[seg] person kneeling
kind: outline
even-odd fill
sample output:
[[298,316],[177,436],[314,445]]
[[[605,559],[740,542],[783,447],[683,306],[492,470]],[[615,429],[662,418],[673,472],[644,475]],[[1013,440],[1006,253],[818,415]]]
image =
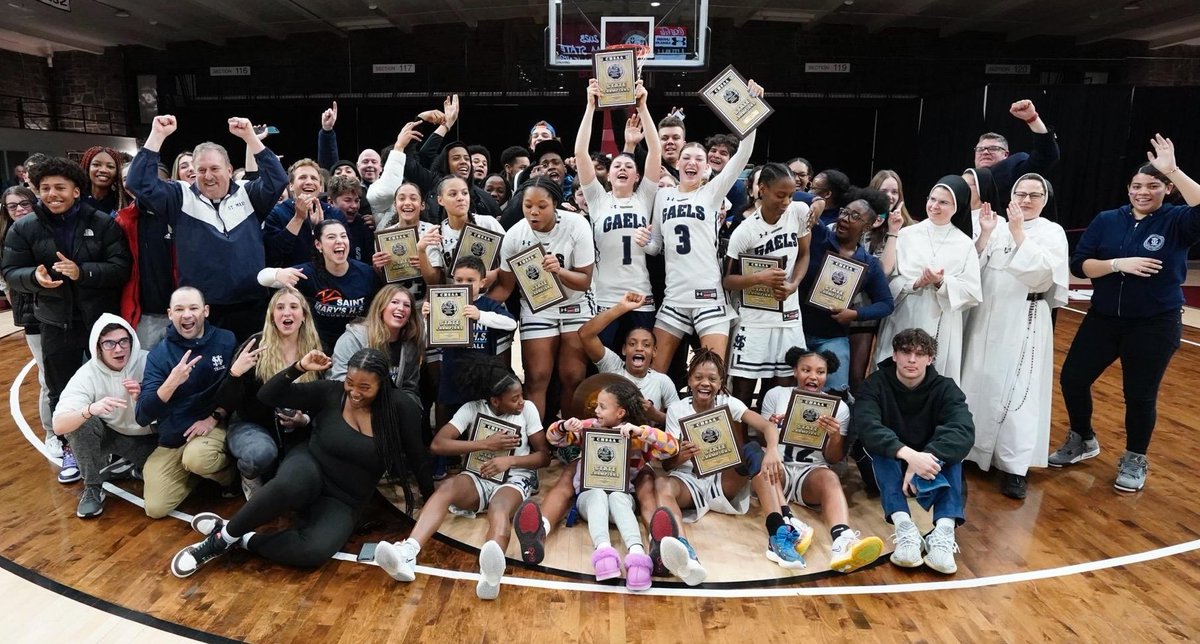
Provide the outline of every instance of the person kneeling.
[[[883,361],[864,383],[853,412],[854,427],[871,457],[886,519],[895,525],[895,549],[890,560],[897,566],[913,568],[924,564],[941,573],[952,574],[958,570],[953,556],[958,551],[954,529],[965,521],[965,513],[961,463],[974,444],[974,423],[963,393],[951,378],[939,375],[932,366],[938,343],[922,329],[914,328],[899,332],[892,340],[893,357]],[[934,529],[923,541],[910,515],[906,494],[915,495],[921,507],[933,510]]]
[[[395,579],[404,582],[414,582],[416,558],[422,547],[438,530],[448,511],[473,517],[487,511],[489,520],[488,539],[480,550],[480,579],[475,590],[480,599],[495,599],[498,595],[500,582],[506,567],[505,552],[512,532],[512,518],[518,506],[532,494],[536,478],[536,470],[549,464],[549,449],[536,407],[523,396],[522,383],[507,367],[490,361],[477,361],[462,366],[459,388],[473,397],[473,401],[461,406],[450,421],[438,431],[430,447],[431,453],[443,456],[468,455],[474,452],[490,452],[494,455],[479,467],[479,473],[464,471],[436,489],[420,513],[418,520],[409,537],[398,543],[379,542],[376,552],[376,563]],[[515,429],[514,434],[499,430],[480,440],[462,440],[461,436],[475,428],[480,419],[508,424]],[[512,455],[500,455],[510,450]]]

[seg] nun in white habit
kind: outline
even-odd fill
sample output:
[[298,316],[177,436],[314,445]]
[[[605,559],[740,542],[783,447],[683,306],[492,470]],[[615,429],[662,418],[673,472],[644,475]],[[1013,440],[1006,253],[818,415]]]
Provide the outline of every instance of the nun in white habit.
[[921,327],[937,341],[937,353],[934,366],[938,373],[958,381],[961,373],[963,330],[963,311],[978,304],[982,296],[978,256],[971,236],[970,189],[960,175],[946,175],[932,188],[926,203],[927,220],[901,229],[897,242],[897,261],[889,281],[896,306],[895,311],[881,325],[875,360],[875,365],[892,356],[892,338],[901,330]]
[[983,302],[972,312],[967,331],[961,385],[975,420],[975,445],[968,457],[986,471],[994,465],[1004,473],[1001,491],[1009,497],[1022,499],[1026,496],[1028,467],[1046,467],[1049,447],[1054,348],[1051,309],[1068,303],[1068,243],[1062,226],[1041,216],[1053,198],[1051,184],[1038,174],[1024,174],[1013,186],[1007,219],[986,212],[980,219]]

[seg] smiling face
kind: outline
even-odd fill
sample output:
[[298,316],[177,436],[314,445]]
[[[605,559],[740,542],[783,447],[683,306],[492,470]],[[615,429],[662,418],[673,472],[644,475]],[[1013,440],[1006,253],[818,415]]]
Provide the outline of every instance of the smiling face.
[[424,206],[422,197],[418,188],[412,184],[403,184],[395,193],[394,206],[401,223],[405,225],[415,224],[419,219],[420,213]]
[[1045,186],[1042,182],[1031,179],[1025,179],[1017,183],[1014,187],[1012,195],[1012,200],[1021,210],[1026,221],[1038,218],[1046,204],[1047,195]]
[[876,220],[866,201],[861,199],[852,202],[841,209],[835,224],[835,234],[839,242],[844,244],[852,242],[856,243],[860,240],[864,230]]
[[345,226],[339,223],[326,224],[321,227],[319,236],[314,242],[317,249],[324,259],[327,267],[343,266],[348,263],[350,242]]
[[229,192],[230,183],[232,179],[232,167],[222,154],[215,150],[206,150],[194,159],[196,182],[202,195],[213,201],[219,200],[225,197]]
[[800,358],[794,367],[794,375],[799,389],[806,391],[819,393],[824,391],[828,374],[828,365],[823,357],[816,354],[809,354]]
[[549,193],[543,187],[533,186],[525,189],[522,204],[525,219],[533,230],[544,233],[552,230],[556,222],[556,211],[557,205]]
[[538,125],[533,128],[530,135],[529,144],[529,149],[535,149],[538,142],[552,139],[554,136],[550,129],[542,125]]
[[713,145],[708,151],[707,156],[708,163],[715,173],[721,171],[728,162],[732,155],[731,151],[723,144]]
[[465,180],[471,178],[472,170],[472,165],[471,156],[465,147],[452,147],[447,153],[447,166],[451,174]]
[[115,159],[108,153],[102,151],[95,155],[92,159],[87,170],[89,178],[94,188],[105,190],[111,189],[117,177],[117,164]]
[[384,307],[381,314],[381,318],[384,324],[393,334],[397,334],[408,323],[412,310],[412,300],[408,292],[403,290],[397,290]]
[[948,190],[939,186],[933,189],[927,199],[926,206],[926,214],[931,222],[938,225],[944,225],[950,222],[956,210],[954,195]]
[[272,310],[272,321],[279,335],[283,338],[295,337],[303,323],[305,318],[303,305],[297,296],[286,292],[276,300]]
[[54,215],[63,215],[73,207],[80,196],[80,188],[71,180],[62,176],[46,176],[41,178],[38,188],[40,200],[46,209]]
[[895,208],[900,199],[900,193],[898,183],[894,178],[888,177],[880,185],[879,190],[883,192],[888,197],[889,203],[889,208]]
[[688,374],[688,384],[693,400],[693,407],[698,410],[705,409],[712,406],[723,385],[723,376],[715,363],[705,362],[698,365]]
[[794,161],[788,166],[795,178],[796,189],[800,191],[805,191],[810,187],[811,170],[806,164],[801,161]]
[[640,177],[635,160],[626,155],[620,155],[612,160],[608,173],[608,179],[611,184],[614,194],[631,194]]
[[490,397],[489,402],[494,410],[503,415],[514,415],[522,413],[525,401],[521,384],[515,381],[509,388],[499,395]]
[[682,148],[684,144],[684,128],[675,126],[662,127],[659,131],[659,136],[662,147],[662,162],[667,165],[675,165],[679,159]]
[[293,170],[292,177],[289,187],[294,197],[301,194],[310,195],[315,195],[321,191],[322,187],[322,179],[319,170],[313,165],[302,165]]
[[622,347],[622,354],[624,358],[626,371],[636,377],[643,377],[649,372],[651,364],[656,354],[656,347],[653,334],[649,330],[639,328],[630,330]]
[[1129,199],[1135,213],[1142,215],[1151,214],[1161,208],[1166,197],[1170,192],[1170,186],[1154,176],[1138,172],[1132,179],[1128,187]]
[[190,184],[195,182],[196,178],[196,173],[193,161],[193,156],[190,154],[184,154],[177,160],[177,179],[184,181]]
[[478,153],[470,155],[470,160],[473,168],[472,173],[472,177],[477,180],[483,180],[488,174],[489,169],[488,164],[487,157],[481,153]]
[[350,177],[359,178],[354,168],[346,164],[335,167],[332,173],[332,177]]
[[595,411],[595,415],[601,426],[609,428],[616,427],[624,422],[626,414],[626,410],[620,406],[616,396],[606,390],[602,390],[598,395]]
[[504,203],[507,193],[505,180],[499,176],[492,176],[487,178],[484,184],[484,190],[494,198],[498,204]]
[[368,149],[362,151],[357,161],[357,166],[360,174],[364,182],[372,182],[378,179],[381,173],[382,167],[381,157],[375,150]]
[[4,205],[5,211],[10,218],[15,221],[33,212],[34,203],[27,198],[15,193],[11,193],[4,197]]
[[186,288],[178,290],[172,294],[168,311],[168,316],[178,334],[185,339],[193,339],[203,336],[205,321],[209,314],[209,308],[204,302],[200,294],[193,289]]
[[709,168],[707,160],[707,155],[702,147],[697,144],[689,144],[683,148],[676,166],[680,174],[680,188],[685,192],[697,189],[707,174]]
[[120,371],[128,362],[132,347],[132,338],[128,331],[122,328],[113,330],[100,336],[99,341],[99,356],[106,367],[113,371]]
[[349,366],[344,382],[344,392],[351,407],[357,409],[368,409],[379,394],[382,384],[378,375],[372,372]]
[[811,183],[811,193],[822,198],[827,200],[831,198],[832,194],[827,176],[823,173],[818,173],[813,179]]
[[448,215],[457,218],[466,217],[469,211],[470,201],[470,191],[465,179],[454,177],[444,181],[441,186],[441,191],[437,199],[438,203],[445,209]]
[[352,222],[356,219],[361,207],[361,196],[352,192],[346,192],[339,195],[333,199],[332,205],[340,210],[346,216],[347,220]]

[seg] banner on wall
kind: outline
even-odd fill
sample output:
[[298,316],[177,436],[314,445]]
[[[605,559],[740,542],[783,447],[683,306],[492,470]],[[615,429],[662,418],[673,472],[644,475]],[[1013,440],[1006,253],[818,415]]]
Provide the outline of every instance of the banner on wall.
[[38,0],[43,4],[58,9],[68,12],[71,12],[70,0]]

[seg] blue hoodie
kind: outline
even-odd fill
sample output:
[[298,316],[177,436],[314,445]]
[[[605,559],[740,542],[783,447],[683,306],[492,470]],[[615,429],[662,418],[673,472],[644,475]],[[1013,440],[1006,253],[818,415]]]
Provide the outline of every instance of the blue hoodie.
[[[216,393],[232,361],[237,344],[232,332],[214,326],[206,321],[204,332],[200,337],[189,340],[180,336],[173,324],[168,327],[165,340],[154,347],[147,357],[141,392],[136,404],[136,421],[145,427],[156,421],[160,446],[177,449],[186,443],[183,433],[196,421],[209,417],[215,408]],[[176,389],[170,400],[165,402],[158,397],[158,390],[185,353],[191,350],[190,360],[202,356],[185,382]]]
[[1185,303],[1181,287],[1187,275],[1187,257],[1190,247],[1200,241],[1200,206],[1164,205],[1159,210],[1137,222],[1129,205],[1100,213],[1089,225],[1071,256],[1070,269],[1075,276],[1084,277],[1083,262],[1088,259],[1109,260],[1130,257],[1148,257],[1161,260],[1163,265],[1160,272],[1147,278],[1115,273],[1092,279],[1093,293],[1090,310],[1104,315],[1134,319],[1144,319],[1180,309]]

